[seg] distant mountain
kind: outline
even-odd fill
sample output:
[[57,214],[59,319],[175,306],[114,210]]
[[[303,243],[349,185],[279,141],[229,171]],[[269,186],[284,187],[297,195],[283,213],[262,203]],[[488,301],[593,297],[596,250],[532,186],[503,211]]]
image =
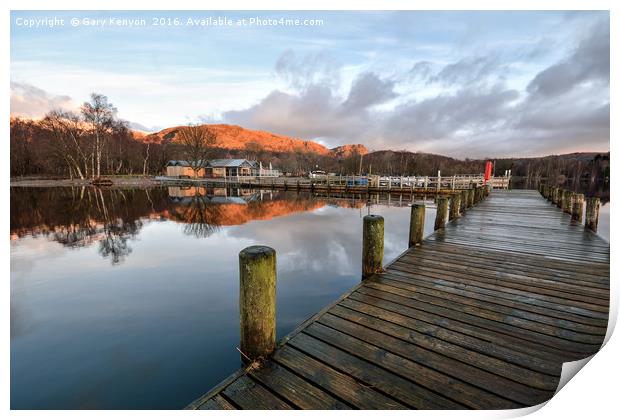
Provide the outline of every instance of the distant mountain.
[[[314,153],[320,155],[330,155],[333,153],[347,153],[346,150],[363,150],[367,152],[366,148],[362,145],[347,145],[339,147],[337,152],[326,147],[314,141],[270,133],[265,131],[251,130],[235,125],[217,124],[206,124],[199,127],[212,130],[216,133],[217,137],[215,147],[222,149],[234,150],[259,149],[270,152],[287,152]],[[158,143],[169,141],[175,143],[179,132],[183,127],[177,126],[164,129],[158,132],[146,135],[142,133],[138,132],[133,137],[137,140]]]
[[348,144],[346,145],[340,146],[330,149],[332,153],[336,158],[340,159],[344,159],[349,157],[353,155],[365,155],[369,153],[368,149],[362,144]]

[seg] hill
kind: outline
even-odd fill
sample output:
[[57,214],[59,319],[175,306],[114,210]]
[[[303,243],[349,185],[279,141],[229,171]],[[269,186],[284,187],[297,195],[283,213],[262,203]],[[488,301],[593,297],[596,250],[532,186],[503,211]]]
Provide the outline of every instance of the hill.
[[[311,152],[320,155],[328,155],[331,151],[321,144],[311,141],[271,133],[263,131],[251,130],[234,125],[218,124],[200,125],[201,128],[213,130],[216,133],[217,139],[214,147],[221,149],[234,150],[243,150],[251,148],[260,148],[265,151],[272,152],[300,152],[307,153]],[[135,136],[137,140],[147,141],[157,143],[161,143],[167,141],[175,143],[182,126],[174,126],[146,136],[142,138]]]

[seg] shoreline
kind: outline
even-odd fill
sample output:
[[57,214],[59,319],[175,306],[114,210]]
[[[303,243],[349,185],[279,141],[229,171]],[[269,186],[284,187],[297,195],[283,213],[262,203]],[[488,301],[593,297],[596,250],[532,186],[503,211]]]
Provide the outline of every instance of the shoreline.
[[[27,178],[10,178],[10,187],[64,187],[87,186],[93,186],[90,179],[57,179],[40,177]],[[121,177],[107,176],[105,178],[114,181],[112,186],[145,187],[152,187],[166,185],[166,183],[160,180],[155,179],[155,176],[149,176],[145,177],[139,176],[125,176]]]

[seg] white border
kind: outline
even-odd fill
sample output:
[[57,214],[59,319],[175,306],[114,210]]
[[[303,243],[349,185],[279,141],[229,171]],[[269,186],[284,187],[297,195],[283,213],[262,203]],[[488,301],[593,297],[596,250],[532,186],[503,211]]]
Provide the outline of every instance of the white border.
[[[618,3],[611,0],[590,0],[586,2],[577,0],[506,0],[502,1],[480,0],[438,0],[423,2],[419,1],[393,0],[371,1],[365,0],[336,2],[332,0],[296,1],[270,0],[259,2],[235,0],[216,2],[181,0],[169,1],[155,0],[143,3],[121,0],[95,1],[59,0],[52,2],[28,0],[18,1],[3,1],[1,39],[3,55],[1,69],[5,87],[9,88],[10,76],[9,10],[16,10],[227,10],[472,10],[611,10],[611,75],[618,75],[617,55],[614,51],[615,41],[618,37]],[[552,400],[529,416],[536,419],[603,419],[612,417],[618,410],[617,396],[620,346],[617,338],[612,337],[604,348]],[[82,419],[85,415],[89,418],[146,418],[151,419],[198,416],[212,418],[227,417],[288,418],[292,413],[274,412],[220,413],[164,411],[98,411],[94,412],[68,411],[15,411],[8,414],[12,417],[23,418]],[[0,398],[6,414],[9,409],[9,394],[10,284],[9,277],[10,249],[8,237],[3,244],[2,260],[5,274],[3,311],[2,334],[5,341],[0,351],[2,356],[2,375]],[[524,415],[533,410],[499,411],[476,412],[396,412],[388,415],[400,418],[422,418],[506,418]],[[9,180],[9,126],[10,94],[2,102],[4,134],[3,143],[5,180]],[[612,264],[612,316],[617,316],[618,289],[616,279],[617,268]],[[0,211],[5,234],[9,231],[9,190]],[[616,132],[617,113],[612,99],[611,112],[611,140]],[[617,230],[613,217],[610,221],[610,243],[615,244],[617,239]],[[366,411],[343,414],[372,418],[385,414]],[[610,93],[612,98],[617,98],[617,84],[612,80]],[[329,418],[336,418],[340,413],[324,412],[319,415]],[[316,412],[296,412],[294,416],[316,416]],[[615,182],[611,187],[614,197],[617,189]]]

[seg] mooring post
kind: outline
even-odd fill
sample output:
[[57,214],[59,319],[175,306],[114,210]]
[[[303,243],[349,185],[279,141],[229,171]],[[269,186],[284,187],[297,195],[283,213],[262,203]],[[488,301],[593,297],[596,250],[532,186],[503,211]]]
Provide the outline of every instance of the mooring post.
[[559,209],[563,208],[563,204],[562,204],[564,196],[564,190],[560,188],[558,188],[558,195],[556,204]]
[[461,190],[460,193],[461,197],[460,210],[460,214],[464,214],[467,208],[468,191],[466,190]]
[[362,278],[364,279],[374,274],[382,271],[382,266],[384,251],[384,217],[377,215],[368,215],[363,217],[363,238],[362,261]]
[[439,196],[436,200],[437,206],[437,211],[436,215],[434,229],[436,230],[445,228],[446,221],[448,216],[448,197]]
[[598,221],[599,219],[600,202],[600,198],[596,197],[588,197],[586,200],[585,228],[597,232]]
[[461,198],[460,194],[452,194],[450,198],[449,219],[450,220],[460,217],[460,206]]
[[557,202],[557,192],[558,188],[556,187],[552,187],[551,190],[551,202],[554,204],[558,203]]
[[468,197],[467,198],[467,207],[468,209],[473,207],[474,203],[474,190],[470,188],[470,189],[467,190]]
[[475,186],[472,191],[473,191],[473,204],[474,206],[478,203],[479,199],[479,195],[478,188],[479,187]]
[[566,190],[565,192],[564,190],[563,207],[563,211],[570,214],[572,210],[572,202],[574,193],[571,191]]
[[571,222],[581,223],[583,214],[583,208],[584,194],[574,194],[573,200]]
[[245,248],[239,254],[240,292],[239,298],[240,314],[240,349],[244,363],[250,363],[258,358],[267,356],[274,350],[276,341],[276,253],[273,248],[258,245]]
[[425,213],[425,204],[412,204],[411,207],[410,225],[409,234],[409,247],[411,247],[420,244],[423,238],[424,231]]

